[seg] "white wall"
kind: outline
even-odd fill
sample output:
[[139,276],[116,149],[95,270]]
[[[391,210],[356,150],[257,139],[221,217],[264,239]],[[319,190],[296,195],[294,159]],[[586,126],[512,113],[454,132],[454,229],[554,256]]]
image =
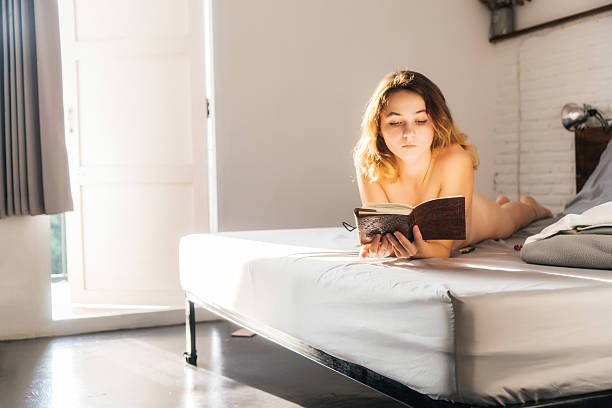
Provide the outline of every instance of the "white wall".
[[556,212],[561,211],[565,202],[575,194],[574,134],[562,128],[560,115],[563,105],[570,102],[592,104],[609,116],[612,112],[612,46],[609,40],[612,36],[612,11],[497,44],[496,70],[501,74],[497,82],[496,119],[495,131],[497,151],[495,163],[495,189],[514,198],[521,194],[532,194]]
[[0,220],[0,339],[27,337],[34,337],[45,331],[51,318],[50,275],[51,271],[50,250],[50,228],[48,215],[34,217],[15,217]]
[[338,226],[342,220],[352,220],[352,209],[359,201],[350,154],[359,134],[360,118],[368,98],[379,80],[390,71],[407,68],[424,73],[440,86],[459,126],[479,149],[482,164],[476,175],[476,188],[493,197],[493,131],[495,90],[494,49],[488,42],[488,10],[476,1],[467,2],[386,0],[373,2],[369,0],[268,0],[255,2],[244,0],[214,1],[217,147],[220,230],[325,226]]
[[[26,217],[0,219],[0,340],[18,339],[45,336],[67,335],[79,333],[118,329],[168,325],[182,322],[185,318],[183,308],[155,312],[135,313],[119,315],[53,321],[51,311],[51,297],[50,276],[51,270],[50,247],[50,228],[48,216]],[[211,320],[215,318],[211,313],[198,309],[196,315],[198,321]]]

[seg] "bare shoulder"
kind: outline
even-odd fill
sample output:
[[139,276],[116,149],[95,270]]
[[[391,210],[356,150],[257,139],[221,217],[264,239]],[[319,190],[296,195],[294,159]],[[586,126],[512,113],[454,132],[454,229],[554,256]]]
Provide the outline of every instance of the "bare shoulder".
[[389,202],[388,198],[381,184],[377,182],[370,182],[365,175],[357,171],[357,180],[361,199],[362,203],[371,202]]
[[460,195],[466,198],[466,213],[471,206],[471,198],[473,193],[474,177],[474,170],[470,154],[463,149],[460,145],[453,145],[446,149],[437,157],[441,180],[440,196],[449,196]]
[[466,170],[467,168],[472,169],[472,160],[470,154],[459,145],[455,144],[440,151],[436,157],[437,165],[444,173]]

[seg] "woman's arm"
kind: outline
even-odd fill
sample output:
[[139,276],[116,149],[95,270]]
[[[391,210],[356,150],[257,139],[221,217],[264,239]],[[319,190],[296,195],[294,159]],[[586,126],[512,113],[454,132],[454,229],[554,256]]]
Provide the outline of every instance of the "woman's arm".
[[[366,179],[364,175],[357,172],[357,179],[361,200],[363,205],[368,202],[390,202],[385,192],[379,183],[371,183]],[[393,247],[387,238],[377,234],[371,243],[367,244],[361,246],[360,257],[365,257],[372,256],[378,258],[382,258],[390,256],[393,254]]]
[[360,196],[363,206],[367,202],[390,202],[385,192],[380,184],[376,182],[372,183],[369,182],[364,175],[357,171],[357,181],[359,189]]

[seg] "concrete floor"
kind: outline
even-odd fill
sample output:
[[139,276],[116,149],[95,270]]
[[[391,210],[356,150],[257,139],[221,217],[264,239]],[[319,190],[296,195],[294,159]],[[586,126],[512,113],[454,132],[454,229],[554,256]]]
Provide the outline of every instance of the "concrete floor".
[[353,408],[366,407],[397,408],[405,406],[313,362],[257,336],[250,338],[232,338],[231,334],[237,327],[225,322],[210,322],[197,324],[198,368],[185,365],[182,355],[185,346],[184,326],[129,330],[67,337],[0,342],[0,408],[37,407],[165,407],[300,407]]

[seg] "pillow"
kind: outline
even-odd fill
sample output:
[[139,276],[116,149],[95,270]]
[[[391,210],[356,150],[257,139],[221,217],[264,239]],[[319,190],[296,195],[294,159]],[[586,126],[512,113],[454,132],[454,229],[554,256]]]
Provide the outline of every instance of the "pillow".
[[586,210],[593,207],[612,200],[612,138],[601,155],[599,162],[592,174],[589,177],[583,187],[577,195],[565,205],[564,214],[581,214]]

